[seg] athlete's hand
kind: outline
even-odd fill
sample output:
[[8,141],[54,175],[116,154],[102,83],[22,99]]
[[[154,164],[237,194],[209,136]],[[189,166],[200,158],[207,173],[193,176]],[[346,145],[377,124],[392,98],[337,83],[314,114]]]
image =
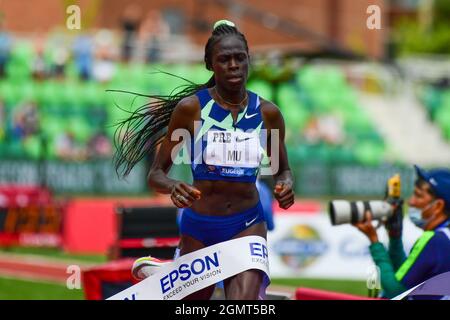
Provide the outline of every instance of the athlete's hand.
[[294,202],[294,193],[292,189],[292,183],[286,182],[277,182],[274,189],[274,196],[277,201],[278,201],[279,205],[282,209],[288,209]]
[[201,193],[199,190],[192,186],[183,182],[177,182],[172,186],[171,193],[171,199],[174,204],[179,208],[183,208],[191,206],[193,202],[201,198]]

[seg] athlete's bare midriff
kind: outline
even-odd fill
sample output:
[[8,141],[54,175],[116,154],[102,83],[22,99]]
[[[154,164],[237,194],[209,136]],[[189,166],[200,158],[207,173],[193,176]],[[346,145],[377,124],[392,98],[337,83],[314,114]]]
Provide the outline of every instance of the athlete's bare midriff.
[[[255,206],[259,200],[259,195],[255,183],[241,182],[234,182],[219,180],[195,180],[193,184],[201,193],[201,200],[193,202],[190,208],[198,213],[206,215],[215,215],[220,216],[229,215],[246,210]],[[194,137],[194,130],[193,121],[201,121],[201,108],[198,99],[194,96],[192,100],[192,107],[196,110],[188,126],[191,137]],[[231,111],[234,121],[237,117],[237,111]]]
[[201,191],[201,200],[196,201],[192,204],[191,209],[198,213],[208,215],[216,215],[220,216],[233,214],[239,212],[244,211],[255,206],[259,200],[259,195],[255,183],[233,182],[217,180],[213,181],[207,180],[197,180],[192,184]]

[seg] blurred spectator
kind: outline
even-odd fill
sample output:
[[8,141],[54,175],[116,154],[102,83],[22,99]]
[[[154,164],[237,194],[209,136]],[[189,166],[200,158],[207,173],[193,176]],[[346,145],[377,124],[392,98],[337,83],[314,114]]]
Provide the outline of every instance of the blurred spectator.
[[3,29],[3,23],[0,19],[0,77],[4,77],[6,65],[10,57],[11,48],[12,44],[12,39],[10,35]]
[[148,63],[155,63],[160,61],[162,52],[161,47],[161,42],[167,39],[170,35],[170,27],[164,19],[159,11],[155,10],[151,10],[147,15],[140,27],[139,32],[139,41],[143,44],[144,48],[145,61]]
[[76,67],[79,75],[82,80],[90,80],[92,73],[94,54],[93,53],[93,43],[92,38],[88,35],[84,34],[77,37],[73,45],[73,53]]
[[56,155],[61,158],[64,159],[71,159],[72,157],[73,150],[75,150],[75,141],[73,133],[69,131],[67,131],[57,136],[55,140],[55,147]]
[[86,152],[84,147],[78,145],[74,134],[69,129],[56,137],[55,142],[55,152],[57,157],[63,160],[86,160]]
[[28,102],[23,105],[23,117],[24,131],[25,137],[32,135],[37,134],[39,130],[39,120],[37,107],[35,103],[31,102]]
[[321,142],[325,142],[329,144],[335,145],[339,145],[343,143],[345,138],[343,127],[343,124],[340,118],[335,115],[331,114],[317,116],[311,118],[307,124],[303,133],[305,139],[308,143],[312,144],[316,144]]
[[320,139],[320,134],[318,122],[318,118],[313,116],[308,121],[306,125],[304,130],[303,135],[306,141],[310,144],[314,144],[319,143]]
[[64,47],[57,47],[54,52],[53,55],[53,75],[58,78],[63,78],[64,76],[65,68],[68,58],[68,50]]
[[39,122],[37,108],[35,104],[30,102],[26,102],[22,104],[15,107],[13,115],[13,120],[11,133],[14,140],[22,140],[31,135],[37,134],[39,129]]
[[109,138],[106,134],[105,132],[99,132],[93,136],[88,143],[87,148],[87,155],[90,159],[109,158],[111,157],[112,153],[112,147],[111,142]]
[[111,32],[106,30],[101,30],[96,36],[96,49],[95,58],[93,66],[93,76],[95,80],[102,83],[109,82],[113,77],[115,73],[115,64],[113,60],[112,53],[113,49],[112,36]]
[[139,27],[141,12],[141,8],[135,4],[131,4],[126,7],[124,13],[121,23],[121,27],[123,32],[122,53],[122,61],[129,62],[133,57],[136,40],[137,31]]
[[47,64],[45,60],[45,39],[41,34],[35,41],[35,58],[33,62],[32,71],[34,79],[39,80],[44,80],[48,75],[48,69]]
[[50,39],[51,44],[50,49],[51,47],[51,62],[52,64],[51,69],[52,75],[59,79],[64,78],[65,72],[65,68],[69,58],[69,52],[66,44],[65,44],[63,35],[57,34]]
[[344,139],[343,124],[340,118],[335,115],[331,114],[320,116],[319,121],[319,132],[320,130],[322,140],[329,144],[338,145],[343,143]]
[[113,61],[107,57],[104,52],[100,52],[102,53],[99,53],[94,63],[93,72],[93,76],[95,80],[102,83],[109,82],[113,77],[115,73],[115,65]]

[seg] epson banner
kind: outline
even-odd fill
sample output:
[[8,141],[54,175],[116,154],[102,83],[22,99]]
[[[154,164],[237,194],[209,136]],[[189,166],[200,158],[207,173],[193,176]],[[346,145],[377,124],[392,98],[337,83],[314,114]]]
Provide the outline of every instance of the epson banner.
[[263,271],[269,278],[268,259],[268,251],[266,241],[264,238],[257,236],[248,236],[231,240],[216,244],[199,250],[180,257],[172,262],[161,266],[161,270],[131,287],[115,295],[107,300],[179,300],[193,293],[247,270],[256,269]]
[[178,279],[181,282],[185,282],[182,287],[187,287],[207,278],[214,276],[220,273],[220,269],[216,270],[212,270],[214,267],[218,269],[220,265],[219,263],[218,252],[215,252],[211,255],[207,255],[201,258],[197,258],[190,263],[183,263],[176,269],[171,271],[160,279],[160,285],[161,291],[164,295],[169,291],[175,287],[175,283]]

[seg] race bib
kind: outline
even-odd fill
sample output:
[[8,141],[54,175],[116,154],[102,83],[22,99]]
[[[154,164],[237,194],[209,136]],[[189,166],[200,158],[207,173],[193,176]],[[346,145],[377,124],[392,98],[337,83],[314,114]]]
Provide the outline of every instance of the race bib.
[[207,146],[205,152],[205,163],[211,165],[237,167],[250,168],[254,168],[259,166],[263,156],[263,151],[260,144],[259,136],[256,131],[250,132],[228,131],[208,131],[207,138]]

